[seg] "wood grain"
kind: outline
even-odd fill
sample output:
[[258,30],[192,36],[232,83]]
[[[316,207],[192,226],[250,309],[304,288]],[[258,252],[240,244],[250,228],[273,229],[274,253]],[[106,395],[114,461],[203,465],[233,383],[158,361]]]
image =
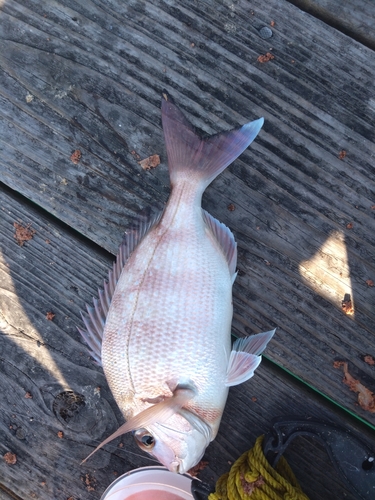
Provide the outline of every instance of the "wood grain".
[[[130,436],[122,437],[123,448],[119,448],[120,439],[107,446],[81,467],[80,461],[123,420],[108,388],[102,370],[90,359],[76,329],[80,322],[79,311],[95,292],[112,257],[7,189],[1,188],[0,193],[1,212],[0,227],[2,250],[0,262],[0,373],[2,397],[0,401],[0,456],[9,451],[16,454],[17,464],[9,465],[0,459],[0,484],[20,499],[65,500],[70,497],[84,499],[98,498],[116,476],[134,468],[154,463],[136,447]],[[335,409],[284,372],[265,360],[252,380],[231,390],[218,437],[209,447],[204,458],[210,463],[200,476],[212,484],[241,453],[252,446],[257,436],[268,431],[272,418],[284,415],[309,416],[345,425],[375,447],[375,442],[369,431]],[[356,499],[334,469],[321,445],[316,442],[299,438],[288,451],[286,455],[310,499],[341,498]],[[36,232],[33,238],[20,247],[14,237],[14,221],[31,224]],[[46,319],[47,311],[56,314],[51,321]],[[72,393],[81,397],[81,402],[72,401]]]
[[298,7],[344,33],[354,39],[365,45],[373,50],[375,49],[375,33],[374,26],[372,21],[374,13],[374,6],[372,0],[363,0],[347,3],[341,2],[338,0],[288,0]]
[[[350,373],[375,393],[374,368],[363,361],[366,353],[375,357],[375,288],[365,282],[375,279],[375,199],[374,164],[375,64],[372,51],[285,1],[203,1],[190,3],[175,1],[23,1],[7,0],[0,5],[0,174],[2,182],[114,255],[123,232],[144,208],[167,201],[169,181],[160,120],[160,94],[166,87],[195,126],[205,133],[214,133],[264,115],[266,124],[253,145],[206,190],[204,207],[233,230],[239,245],[239,274],[234,289],[234,332],[239,336],[277,327],[277,334],[266,353],[271,360],[373,426],[375,415],[358,407],[357,396],[342,383],[343,372],[333,367],[334,360],[348,360]],[[75,365],[85,359],[85,388],[94,368],[86,357],[78,357],[77,345],[82,350],[74,325],[79,321],[78,310],[72,314],[70,300],[82,304],[100,286],[110,256],[98,253],[93,270],[89,245],[75,262],[71,253],[74,243],[63,230],[56,248],[40,241],[31,270],[19,268],[23,253],[11,264],[18,281],[16,293],[7,277],[1,301],[5,312],[13,315],[9,336],[17,338],[19,330],[31,332],[30,357],[35,356],[35,341],[43,346],[43,382],[59,363],[65,366],[58,390],[75,376]],[[157,152],[163,161],[155,170],[143,171],[137,161]],[[24,415],[24,404],[33,405],[40,421],[50,421],[34,400],[22,400],[25,382],[17,389]],[[45,254],[61,273],[61,283],[58,287],[46,271]],[[345,294],[350,292],[354,305],[354,316],[345,316],[340,307]],[[8,343],[4,349],[6,360],[10,349],[18,363],[25,347],[22,333],[17,349]],[[29,221],[25,210],[18,207],[8,222]],[[272,38],[262,40],[259,30],[273,22]],[[48,307],[60,312],[52,322],[44,323]],[[257,60],[259,55],[271,52],[275,59],[261,65]],[[59,340],[55,329],[72,334],[71,340]],[[1,246],[7,251],[15,244],[10,234]],[[82,152],[81,160],[74,164],[70,157],[76,149]],[[45,346],[52,342],[55,358],[50,358]],[[18,295],[28,297],[27,304],[17,305]],[[39,312],[33,307],[40,299],[44,305]],[[69,268],[73,269],[72,282],[67,279]]]

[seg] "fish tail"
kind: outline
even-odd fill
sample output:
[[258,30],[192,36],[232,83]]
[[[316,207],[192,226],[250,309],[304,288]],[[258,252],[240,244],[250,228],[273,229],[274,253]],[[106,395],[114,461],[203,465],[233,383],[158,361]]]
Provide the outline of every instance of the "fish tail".
[[258,134],[264,122],[263,117],[236,129],[214,135],[204,139],[197,135],[193,127],[183,114],[176,106],[169,94],[163,92],[162,107],[162,121],[167,151],[171,182],[172,186],[181,179],[191,179],[203,184],[204,189],[230,164],[248,147]]

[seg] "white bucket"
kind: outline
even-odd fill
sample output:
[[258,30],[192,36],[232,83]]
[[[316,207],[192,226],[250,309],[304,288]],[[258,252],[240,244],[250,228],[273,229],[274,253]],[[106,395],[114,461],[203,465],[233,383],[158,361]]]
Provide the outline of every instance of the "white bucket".
[[164,467],[160,466],[145,467],[136,469],[125,474],[120,477],[109,486],[101,498],[101,500],[192,500],[191,487],[192,477],[171,472]]

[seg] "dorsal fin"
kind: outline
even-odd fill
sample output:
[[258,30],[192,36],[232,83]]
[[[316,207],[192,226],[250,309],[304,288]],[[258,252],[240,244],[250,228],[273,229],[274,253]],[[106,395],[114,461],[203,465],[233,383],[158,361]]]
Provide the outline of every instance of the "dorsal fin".
[[205,223],[207,227],[215,238],[219,244],[227,260],[231,276],[232,276],[232,284],[236,278],[237,250],[237,245],[235,240],[233,234],[227,226],[216,219],[207,212],[202,209],[203,217]]
[[113,264],[113,268],[109,272],[108,281],[104,281],[104,285],[103,289],[98,291],[99,299],[93,298],[93,307],[86,304],[87,314],[81,311],[81,315],[87,330],[77,328],[89,348],[89,352],[96,362],[101,365],[101,350],[104,327],[109,309],[115,289],[123,268],[127,260],[133,251],[149,231],[153,227],[158,223],[162,216],[163,210],[161,210],[150,217],[140,220],[137,226],[126,232],[117,254],[116,260]]

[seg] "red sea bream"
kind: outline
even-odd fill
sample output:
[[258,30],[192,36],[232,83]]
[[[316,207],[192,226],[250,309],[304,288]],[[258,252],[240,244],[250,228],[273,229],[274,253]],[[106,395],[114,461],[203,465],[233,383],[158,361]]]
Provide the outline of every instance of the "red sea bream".
[[231,349],[232,286],[236,276],[237,249],[233,235],[229,229],[201,208],[202,194],[211,181],[242,153],[254,139],[263,125],[262,118],[233,130],[202,139],[166,93],[162,96],[162,121],[167,151],[172,192],[164,210],[126,234],[108,282],[84,318],[86,329],[81,331],[94,357],[102,366],[114,397],[127,422],[98,447],[123,433],[133,431],[138,444],[172,471],[184,473],[199,462],[207,446],[216,436],[226,401],[229,387],[247,381],[261,361],[261,354],[275,331],[266,332],[236,341]]

